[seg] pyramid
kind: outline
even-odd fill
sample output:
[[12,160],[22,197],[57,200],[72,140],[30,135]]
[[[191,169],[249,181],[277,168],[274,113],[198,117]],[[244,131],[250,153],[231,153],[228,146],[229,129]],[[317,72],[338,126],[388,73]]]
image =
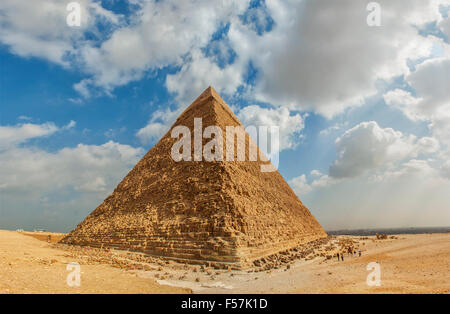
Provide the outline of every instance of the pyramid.
[[[213,88],[209,87],[180,115],[172,127],[161,139],[137,164],[116,188],[111,195],[68,235],[61,242],[66,244],[136,251],[185,263],[198,264],[212,263],[239,268],[247,268],[256,260],[327,236],[321,226],[297,197],[278,171],[262,172],[261,165],[269,162],[260,158],[255,161],[249,161],[249,150],[245,151],[247,161],[199,161],[174,161],[171,155],[172,145],[179,140],[171,137],[172,128],[183,125],[190,129],[193,143],[194,118],[202,118],[202,128],[213,125],[221,127],[225,138],[227,126],[243,126],[240,121]],[[252,142],[249,135],[245,133],[246,147]],[[203,146],[210,140],[203,139]],[[223,142],[225,152],[226,138]]]

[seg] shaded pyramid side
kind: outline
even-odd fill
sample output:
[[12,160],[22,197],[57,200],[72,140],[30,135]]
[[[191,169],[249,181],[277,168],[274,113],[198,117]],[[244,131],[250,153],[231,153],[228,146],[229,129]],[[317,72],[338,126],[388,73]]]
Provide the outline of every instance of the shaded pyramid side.
[[[237,238],[237,254],[241,259],[241,263],[248,264],[257,259],[327,236],[324,230],[310,212],[297,197],[278,171],[268,172],[261,172],[261,165],[268,163],[264,161],[250,161],[249,152],[247,149],[245,161],[230,161],[224,162],[225,168],[225,175],[223,183],[233,202],[232,213],[235,222],[233,231]],[[223,129],[227,126],[243,125],[218,95],[216,99],[218,106],[214,108],[217,115],[216,123]],[[246,133],[246,149],[250,146],[250,137]],[[259,148],[256,153],[259,157]],[[226,131],[223,135],[226,139]],[[234,152],[237,148],[235,143]]]
[[[208,261],[243,265],[263,256],[309,241],[325,236],[325,233],[314,218],[298,199],[278,172],[264,173],[260,171],[261,161],[233,162],[222,161],[212,162],[174,162],[170,154],[172,145],[178,140],[170,137],[170,131],[146,154],[117,187],[111,195],[64,239],[62,243],[124,249],[191,262]],[[183,112],[172,127],[183,125],[193,129],[194,118],[202,117],[203,128],[212,125],[220,126],[225,131],[225,127],[242,124],[213,89],[209,88]],[[246,144],[250,140],[246,135]]]

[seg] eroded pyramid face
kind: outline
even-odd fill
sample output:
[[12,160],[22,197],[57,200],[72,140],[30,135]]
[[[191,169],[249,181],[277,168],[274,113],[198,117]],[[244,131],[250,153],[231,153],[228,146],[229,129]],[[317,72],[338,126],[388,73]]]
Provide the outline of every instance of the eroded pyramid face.
[[[246,267],[259,258],[325,237],[326,233],[276,170],[263,156],[257,147],[252,154],[251,147],[255,145],[248,135],[244,133],[245,160],[239,160],[239,141],[230,142],[226,131],[227,127],[243,126],[216,92],[210,87],[201,94],[180,116],[165,136],[145,155],[116,188],[112,194],[64,239],[63,243],[137,251],[185,262],[212,262]],[[214,158],[208,160],[204,149],[214,136],[201,138],[201,149],[195,147],[195,135],[208,133],[208,127],[215,127],[221,130],[223,137],[222,143],[211,146],[209,151]],[[190,152],[180,149],[180,133],[174,134],[179,126],[189,131],[191,139]],[[174,158],[174,147],[182,154]],[[261,171],[267,165],[273,167],[268,171]],[[199,118],[201,122],[200,132],[196,123]],[[234,148],[232,154],[228,145]]]

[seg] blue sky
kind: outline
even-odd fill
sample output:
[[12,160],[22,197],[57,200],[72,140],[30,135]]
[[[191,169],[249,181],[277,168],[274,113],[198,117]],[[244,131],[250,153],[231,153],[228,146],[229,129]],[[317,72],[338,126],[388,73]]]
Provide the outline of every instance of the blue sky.
[[338,4],[325,1],[183,1],[80,1],[82,24],[78,27],[68,27],[66,2],[54,0],[24,1],[4,0],[0,6],[0,175],[0,228],[44,228],[55,231],[69,231],[100,203],[147,150],[153,146],[173,122],[177,115],[211,84],[246,125],[275,124],[281,127],[281,149],[279,171],[326,229],[450,225],[450,170],[449,155],[450,95],[447,87],[450,70],[450,36],[449,1],[413,1],[406,9],[401,1],[380,1],[381,26],[367,26],[368,13],[365,1],[347,0]]

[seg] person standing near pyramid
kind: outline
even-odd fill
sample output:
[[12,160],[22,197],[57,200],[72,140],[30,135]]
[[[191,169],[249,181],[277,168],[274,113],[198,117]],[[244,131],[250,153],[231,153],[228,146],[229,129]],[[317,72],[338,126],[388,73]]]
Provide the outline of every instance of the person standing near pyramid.
[[[252,266],[253,261],[327,236],[322,227],[298,198],[276,169],[268,172],[261,171],[264,165],[272,165],[265,157],[254,160],[251,150],[246,149],[244,161],[238,159],[239,141],[227,137],[226,127],[243,127],[240,121],[213,88],[209,87],[181,114],[171,128],[152,149],[148,152],[119,184],[111,195],[68,235],[60,242],[68,244],[119,249],[142,252],[151,255],[188,263],[215,263],[240,268]],[[195,122],[201,118],[202,145],[204,149],[212,136],[211,127],[219,128],[226,137],[217,144],[223,147],[222,154],[229,154],[221,160],[173,160],[171,152],[181,137],[172,137],[175,127],[183,127],[191,137],[191,144],[195,139]],[[245,148],[252,147],[252,141],[248,134],[244,133]],[[182,154],[194,156],[197,147],[190,147],[190,151]],[[229,161],[231,147],[234,160]],[[263,155],[257,148],[257,156]]]

